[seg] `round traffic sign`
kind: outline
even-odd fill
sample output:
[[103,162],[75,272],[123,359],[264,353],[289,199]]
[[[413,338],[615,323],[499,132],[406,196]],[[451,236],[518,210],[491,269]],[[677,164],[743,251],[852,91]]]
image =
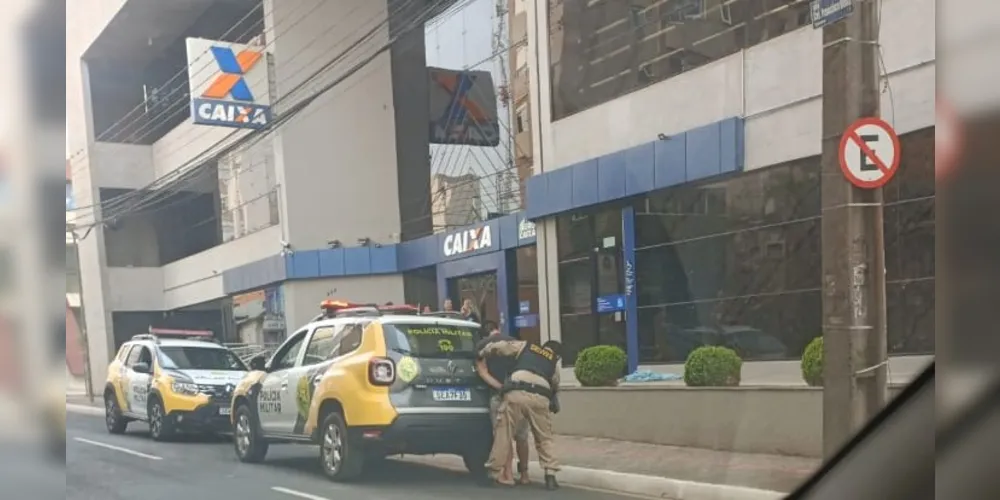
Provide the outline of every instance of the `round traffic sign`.
[[872,189],[884,186],[895,174],[899,167],[900,159],[900,146],[899,139],[892,127],[879,118],[862,118],[847,128],[841,139],[839,150],[840,167],[848,181],[859,188]]

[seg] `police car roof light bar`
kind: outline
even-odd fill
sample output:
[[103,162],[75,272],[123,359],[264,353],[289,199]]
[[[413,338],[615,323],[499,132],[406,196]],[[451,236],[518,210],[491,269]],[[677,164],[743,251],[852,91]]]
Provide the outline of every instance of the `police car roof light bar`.
[[426,316],[447,318],[465,319],[461,312],[455,311],[441,311],[434,311],[422,313],[421,315]]

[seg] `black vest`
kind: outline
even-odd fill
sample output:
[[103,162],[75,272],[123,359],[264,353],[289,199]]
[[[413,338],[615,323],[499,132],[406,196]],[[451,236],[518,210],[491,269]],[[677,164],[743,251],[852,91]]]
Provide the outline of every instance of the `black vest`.
[[558,357],[551,351],[535,344],[529,343],[518,355],[512,372],[523,370],[527,371],[542,377],[551,384],[552,379],[556,372]]

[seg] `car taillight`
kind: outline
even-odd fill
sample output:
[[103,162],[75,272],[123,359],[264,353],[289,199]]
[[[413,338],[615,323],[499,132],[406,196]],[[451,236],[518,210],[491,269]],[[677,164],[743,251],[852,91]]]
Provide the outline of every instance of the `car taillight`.
[[391,359],[383,358],[375,358],[369,361],[368,374],[370,383],[379,386],[387,386],[392,384],[395,380],[395,365]]

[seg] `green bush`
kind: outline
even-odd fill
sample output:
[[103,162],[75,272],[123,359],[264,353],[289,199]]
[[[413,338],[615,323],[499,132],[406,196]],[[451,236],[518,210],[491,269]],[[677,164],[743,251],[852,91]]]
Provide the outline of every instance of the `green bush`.
[[805,348],[801,361],[801,369],[803,378],[808,385],[813,386],[822,386],[823,384],[824,345],[822,337],[816,337]]
[[698,387],[739,386],[741,378],[742,360],[734,350],[725,347],[713,346],[703,346],[692,351],[685,362],[684,379],[686,385]]
[[626,368],[627,360],[625,352],[617,346],[599,345],[584,349],[578,353],[575,363],[574,372],[576,378],[582,386],[615,386]]

